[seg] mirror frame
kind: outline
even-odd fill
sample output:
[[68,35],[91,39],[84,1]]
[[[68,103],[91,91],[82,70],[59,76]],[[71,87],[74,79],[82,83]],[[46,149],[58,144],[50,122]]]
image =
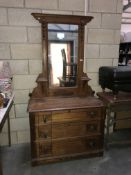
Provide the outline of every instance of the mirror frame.
[[[78,25],[60,24],[56,24],[50,23],[52,24],[48,24],[48,53],[49,73],[49,88],[66,87],[75,87],[77,84],[77,70],[78,50]],[[59,38],[58,34],[63,34],[62,37],[64,38]]]
[[[84,35],[85,25],[90,22],[93,18],[92,16],[84,16],[68,15],[50,14],[36,13],[32,13],[32,16],[41,23],[42,35],[42,52],[43,56],[42,63],[42,72],[37,79],[38,87],[36,91],[37,91],[37,95],[40,94],[42,95],[40,96],[54,96],[78,95],[84,95],[89,94],[89,90],[88,81],[90,80],[85,73],[83,73],[84,53]],[[48,24],[63,24],[78,25],[78,52],[77,79],[77,85],[72,87],[49,87],[49,81],[48,58]],[[38,88],[40,92],[38,94]]]

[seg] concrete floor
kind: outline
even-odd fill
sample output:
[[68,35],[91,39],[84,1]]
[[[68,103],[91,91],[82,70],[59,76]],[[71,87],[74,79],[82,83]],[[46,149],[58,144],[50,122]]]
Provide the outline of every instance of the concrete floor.
[[102,157],[86,159],[82,159],[57,163],[52,164],[40,165],[41,166],[32,167],[30,163],[30,145],[28,144],[18,144],[20,145],[16,145],[9,147],[2,147],[2,152],[3,166],[3,175],[131,175],[131,146],[122,147],[116,146],[118,147],[111,147],[107,152],[106,150],[103,157]]

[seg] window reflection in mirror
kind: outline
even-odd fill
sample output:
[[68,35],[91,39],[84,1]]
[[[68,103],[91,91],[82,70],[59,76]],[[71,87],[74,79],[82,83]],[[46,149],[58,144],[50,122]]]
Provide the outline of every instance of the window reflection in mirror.
[[78,51],[78,25],[60,24],[48,24],[48,58],[49,78],[49,86],[54,87],[72,87],[77,85],[77,71]]

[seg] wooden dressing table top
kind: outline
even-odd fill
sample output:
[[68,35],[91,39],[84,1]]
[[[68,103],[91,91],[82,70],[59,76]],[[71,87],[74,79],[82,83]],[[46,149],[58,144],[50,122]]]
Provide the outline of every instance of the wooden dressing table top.
[[61,110],[72,109],[79,109],[91,107],[98,107],[103,106],[103,102],[98,99],[94,97],[72,97],[74,98],[68,97],[65,98],[61,97],[56,97],[54,98],[50,97],[46,97],[42,99],[31,99],[29,102],[28,110],[29,112],[42,111]]

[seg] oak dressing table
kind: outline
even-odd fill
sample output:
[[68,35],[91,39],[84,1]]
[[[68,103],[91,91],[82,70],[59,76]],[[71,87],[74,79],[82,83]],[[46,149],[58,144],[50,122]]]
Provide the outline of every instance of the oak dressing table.
[[36,81],[38,85],[37,86],[30,95],[30,98],[28,107],[30,123],[31,143],[31,153],[32,165],[37,165],[42,163],[46,163],[64,160],[81,157],[99,156],[103,154],[104,126],[105,112],[105,108],[102,101],[94,97],[94,93],[88,84],[89,78],[83,71],[84,53],[84,29],[86,24],[91,21],[93,17],[89,16],[58,15],[53,14],[32,13],[33,17],[41,23],[42,35],[43,63],[42,74],[41,72]]

